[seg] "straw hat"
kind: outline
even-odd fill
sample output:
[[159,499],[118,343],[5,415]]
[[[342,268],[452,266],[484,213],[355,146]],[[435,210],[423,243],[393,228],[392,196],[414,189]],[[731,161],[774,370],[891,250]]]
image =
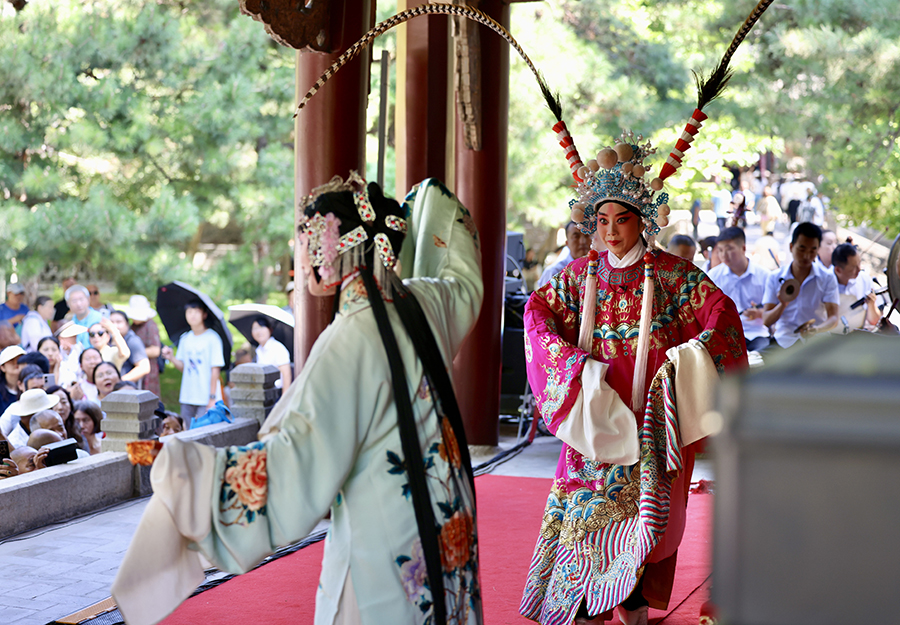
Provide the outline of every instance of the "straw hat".
[[4,348],[0,353],[0,366],[12,360],[17,357],[24,355],[26,352],[18,345],[14,345]]
[[60,397],[54,394],[49,396],[43,389],[38,388],[28,390],[22,393],[19,400],[11,404],[8,409],[10,413],[15,416],[23,416],[32,415],[40,411],[51,409],[60,401]]
[[73,337],[88,331],[86,327],[79,325],[72,321],[70,321],[62,326],[57,332],[57,336],[61,338],[68,338]]
[[157,313],[150,305],[148,299],[142,295],[134,295],[130,297],[128,306],[123,309],[131,320],[143,323],[155,317]]

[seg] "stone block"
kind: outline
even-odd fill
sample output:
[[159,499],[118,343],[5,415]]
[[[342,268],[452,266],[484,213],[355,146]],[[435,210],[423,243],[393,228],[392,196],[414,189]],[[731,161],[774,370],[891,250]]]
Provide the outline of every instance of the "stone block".
[[235,417],[241,419],[250,419],[254,420],[260,425],[263,423],[271,410],[271,406],[263,406],[258,403],[248,405],[232,404],[232,412]]
[[154,416],[154,411],[158,406],[158,398],[152,393],[148,391],[129,389],[121,389],[111,393],[101,401],[101,409],[109,415],[113,414],[132,415],[139,420],[148,419]]
[[250,402],[261,402],[265,405],[274,405],[277,401],[280,395],[280,389],[276,388],[263,388],[255,384],[254,386],[244,387],[237,386],[231,390],[231,398],[233,402],[247,403]]
[[239,385],[244,384],[260,384],[265,388],[273,387],[275,383],[280,377],[280,373],[278,369],[271,365],[261,365],[253,363],[248,363],[236,366],[230,374],[229,379]]
[[131,440],[144,439],[148,438],[155,434],[156,427],[158,423],[158,417],[147,420],[140,420],[134,419],[126,420],[107,417],[101,421],[101,430],[109,435],[113,433],[121,435],[128,435],[132,437]]

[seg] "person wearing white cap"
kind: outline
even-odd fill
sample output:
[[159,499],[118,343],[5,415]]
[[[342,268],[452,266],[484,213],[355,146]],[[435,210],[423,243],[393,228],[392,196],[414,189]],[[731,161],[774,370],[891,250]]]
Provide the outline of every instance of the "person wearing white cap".
[[157,313],[150,305],[146,297],[142,295],[134,295],[130,297],[128,306],[123,310],[131,320],[131,328],[137,336],[143,343],[150,366],[150,372],[142,378],[142,388],[160,396],[159,371],[158,359],[161,352],[161,341],[158,327],[153,318]]
[[23,303],[25,291],[23,286],[19,283],[12,283],[7,285],[6,300],[3,304],[0,304],[0,321],[6,321],[12,325],[17,331],[21,331],[21,323],[26,314],[29,312],[28,306]]
[[19,345],[14,345],[5,348],[0,353],[0,371],[3,375],[3,379],[0,383],[0,415],[4,411],[14,402],[18,399],[18,378],[21,367],[18,362],[20,356],[24,355],[25,351]]
[[294,294],[295,284],[293,280],[289,281],[285,287],[285,292],[287,295],[288,303],[282,309],[288,312],[293,316],[294,312],[293,305],[294,307]]
[[30,420],[33,415],[43,410],[50,410],[61,400],[55,395],[49,395],[42,389],[31,389],[22,393],[18,401],[11,404],[0,418],[0,429],[14,447],[26,446],[31,432],[30,427]]

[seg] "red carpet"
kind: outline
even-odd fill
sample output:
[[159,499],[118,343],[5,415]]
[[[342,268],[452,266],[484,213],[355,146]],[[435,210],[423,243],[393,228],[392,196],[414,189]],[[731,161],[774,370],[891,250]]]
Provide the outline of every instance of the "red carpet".
[[[507,477],[486,475],[476,479],[479,513],[480,546],[485,623],[489,625],[506,624],[524,625],[529,622],[517,614],[521,593],[551,483],[549,479]],[[221,625],[245,625],[249,623],[296,624],[304,625],[313,623],[315,595],[323,549],[321,542],[291,555],[281,558],[245,575],[233,579],[186,601],[165,621],[165,625],[194,625],[198,623],[215,623]],[[712,497],[708,495],[692,495],[689,500],[688,519],[684,540],[679,551],[679,560],[669,612],[650,610],[650,622],[668,625],[696,625],[701,604],[707,599],[711,533]]]

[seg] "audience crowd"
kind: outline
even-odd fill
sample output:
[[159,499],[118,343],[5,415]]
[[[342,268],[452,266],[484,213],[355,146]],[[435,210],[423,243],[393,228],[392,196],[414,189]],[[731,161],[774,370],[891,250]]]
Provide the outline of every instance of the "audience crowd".
[[[177,347],[162,346],[156,311],[144,295],[132,295],[127,306],[116,308],[102,301],[97,285],[82,286],[73,279],[63,280],[63,298],[57,302],[47,295],[36,296],[31,309],[25,302],[25,289],[18,282],[7,285],[6,299],[0,306],[0,446],[0,480],[44,468],[54,442],[74,446],[79,458],[103,452],[103,401],[111,392],[124,388],[148,390],[160,398],[160,371],[167,361],[182,374],[179,412],[168,411],[160,400],[157,435],[163,436],[183,431],[228,394],[220,383],[223,364],[222,338],[208,326],[210,311],[199,298],[184,305],[185,319],[191,330],[173,339]],[[282,374],[278,386],[288,388],[292,372],[288,349],[272,337],[272,323],[263,315],[253,323],[253,339],[261,346],[255,350],[249,344],[236,353],[235,363],[253,361],[255,351],[259,361],[276,365]]]

